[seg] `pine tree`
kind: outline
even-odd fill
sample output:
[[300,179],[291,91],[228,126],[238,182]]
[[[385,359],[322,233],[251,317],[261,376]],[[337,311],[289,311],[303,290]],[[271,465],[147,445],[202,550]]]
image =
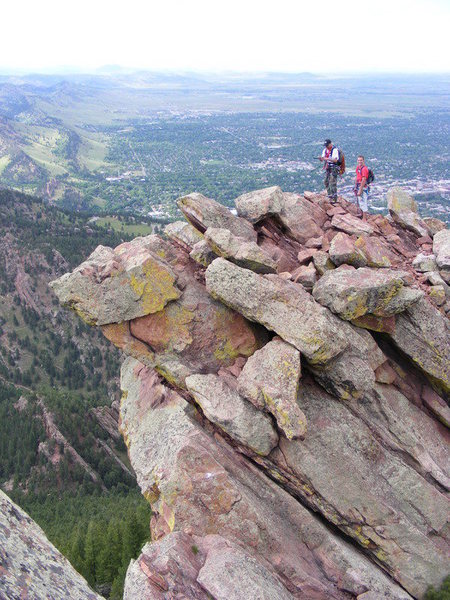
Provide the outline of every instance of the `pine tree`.
[[90,520],[88,526],[85,541],[84,550],[85,576],[88,582],[91,586],[95,586],[97,579],[97,571],[98,549],[97,537],[96,533],[97,527],[94,520]]
[[85,569],[84,552],[84,536],[82,532],[80,527],[73,530],[70,540],[70,544],[69,557],[70,561],[76,570],[81,573],[84,573]]

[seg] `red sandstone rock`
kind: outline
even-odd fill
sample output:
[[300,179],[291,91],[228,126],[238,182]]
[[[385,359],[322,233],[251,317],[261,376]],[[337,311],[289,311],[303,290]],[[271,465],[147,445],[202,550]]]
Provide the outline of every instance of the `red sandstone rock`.
[[371,314],[367,314],[354,319],[350,322],[356,326],[375,331],[387,333],[392,334],[395,332],[395,316],[385,317],[376,316]]
[[[445,361],[448,347],[447,319],[425,299],[393,307],[402,311],[395,317],[375,317],[369,313],[349,324],[318,304],[306,290],[285,278],[297,275],[298,254],[323,234],[318,263],[326,274],[326,250],[331,240],[336,245],[344,234],[331,228],[326,212],[332,208],[324,195],[276,194],[282,203],[276,216],[267,216],[253,229],[215,204],[195,196],[186,209],[193,224],[203,233],[206,221],[244,232],[278,263],[279,275],[260,276],[218,258],[208,269],[206,280],[209,292],[237,313],[205,295],[205,272],[182,251],[164,243],[164,259],[175,274],[182,297],[170,301],[157,315],[104,327],[105,334],[127,353],[156,368],[191,404],[140,363],[124,368],[121,426],[138,480],[154,511],[151,525],[154,542],[129,569],[125,598],[163,598],[168,594],[184,597],[241,599],[243,587],[229,575],[222,579],[223,559],[245,583],[257,575],[256,585],[245,596],[258,596],[260,580],[274,595],[322,600],[356,598],[411,600],[405,589],[419,599],[430,584],[439,585],[448,570],[446,524],[448,512],[444,490],[450,488],[448,476],[448,409],[427,379],[438,389],[448,385]],[[283,406],[273,404],[271,369],[262,358],[269,350],[274,331],[302,352],[303,374],[296,399],[289,394],[289,411],[299,407],[309,423],[303,439],[288,439],[282,433],[277,446],[273,428],[283,430]],[[369,215],[367,226],[375,233],[362,235],[357,242],[370,264],[380,264],[386,250],[409,302],[419,278],[410,264],[418,252],[417,235],[379,215]],[[251,371],[263,424],[272,419],[264,446],[265,425],[252,430],[253,418],[236,395],[242,372]],[[205,382],[227,382],[235,412],[210,384],[202,388],[210,403],[203,412],[184,388],[184,378],[192,374]],[[356,208],[341,198],[333,213],[334,223],[360,229],[362,220],[352,218]],[[349,274],[387,272],[378,268],[358,269],[344,263],[339,270]],[[321,524],[304,504],[333,524],[333,533]],[[444,266],[443,233],[436,241]],[[341,533],[353,540],[354,548],[340,539]],[[356,234],[344,238],[355,246]],[[373,305],[371,291],[363,302]],[[371,336],[366,327],[384,334]],[[252,326],[241,314],[261,325]],[[379,566],[393,578],[386,578]]]
[[417,244],[422,246],[425,244],[432,244],[432,239],[430,236],[426,235],[421,237],[420,237],[416,239]]
[[323,236],[321,236],[317,238],[312,238],[308,240],[305,244],[306,248],[321,248],[323,239]]
[[376,369],[375,372],[376,381],[380,383],[388,384],[392,384],[396,379],[397,375],[393,368],[386,361]]
[[301,265],[306,263],[310,261],[316,252],[315,250],[308,250],[307,249],[300,251],[297,256],[298,260],[298,261]]

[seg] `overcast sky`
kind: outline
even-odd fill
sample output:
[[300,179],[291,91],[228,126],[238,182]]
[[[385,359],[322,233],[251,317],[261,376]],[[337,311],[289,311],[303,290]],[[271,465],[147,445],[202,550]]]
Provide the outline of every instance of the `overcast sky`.
[[157,1],[117,0],[15,0],[1,3],[2,31],[0,37],[0,67],[36,70],[69,66],[91,69],[113,64],[139,68],[210,71],[236,70],[240,71],[267,70],[301,72],[383,71],[450,72],[450,53],[448,39],[450,24],[450,2],[446,0],[330,0],[326,2],[295,0],[163,0]]

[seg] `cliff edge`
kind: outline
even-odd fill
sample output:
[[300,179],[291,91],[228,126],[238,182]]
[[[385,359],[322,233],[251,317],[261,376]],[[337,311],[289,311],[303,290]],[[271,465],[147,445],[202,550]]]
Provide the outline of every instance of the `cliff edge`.
[[450,233],[438,219],[420,219],[413,200],[399,188],[388,193],[390,216],[368,215],[366,222],[356,217],[356,207],[342,199],[332,206],[324,195],[307,192],[300,196],[274,187],[239,196],[234,213],[196,192],[177,200],[186,220],[166,227],[167,239],[153,235],[112,248],[98,247],[82,265],[51,284],[61,302],[75,310],[87,323],[101,327],[106,337],[127,354],[121,373],[122,399],[119,422],[141,490],[152,506],[152,540],[128,569],[124,598],[267,599],[367,600],[423,598],[428,585],[438,586],[448,573],[448,473],[449,409],[445,399],[450,388],[449,331]]

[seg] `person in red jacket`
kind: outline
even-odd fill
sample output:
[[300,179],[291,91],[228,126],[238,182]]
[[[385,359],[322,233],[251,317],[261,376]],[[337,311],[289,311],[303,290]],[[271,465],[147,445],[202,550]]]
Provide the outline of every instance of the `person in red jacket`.
[[357,201],[357,205],[361,212],[360,216],[364,222],[366,219],[366,214],[368,210],[368,200],[370,189],[368,182],[369,175],[369,171],[365,164],[364,156],[358,155],[357,162],[355,184],[354,190]]

